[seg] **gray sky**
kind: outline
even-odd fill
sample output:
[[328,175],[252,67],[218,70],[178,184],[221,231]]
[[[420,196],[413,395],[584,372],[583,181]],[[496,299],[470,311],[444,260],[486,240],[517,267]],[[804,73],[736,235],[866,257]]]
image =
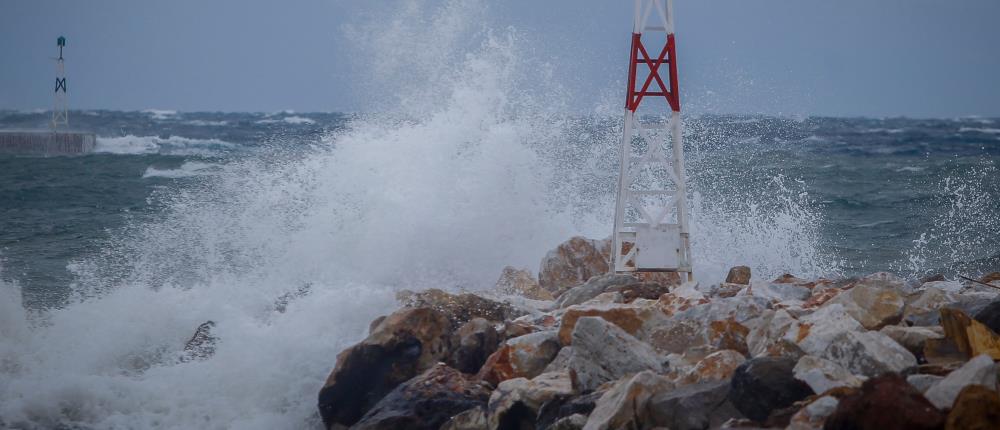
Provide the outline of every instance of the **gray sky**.
[[[67,68],[71,107],[135,110],[151,108],[190,111],[358,111],[367,108],[353,81],[363,64],[341,28],[372,13],[372,3],[383,9],[391,0],[287,0],[283,1],[209,0],[136,1],[0,0],[0,108],[17,109],[49,108],[56,36],[67,36]],[[850,0],[834,1],[792,0],[675,0],[682,97],[687,112],[942,117],[973,115],[1000,116],[1000,0]],[[572,108],[587,111],[600,101],[600,94],[618,90],[624,77],[632,2],[621,0],[505,0],[491,2],[487,25],[496,28],[514,27],[535,45],[533,58],[548,57],[555,72],[568,74]]]

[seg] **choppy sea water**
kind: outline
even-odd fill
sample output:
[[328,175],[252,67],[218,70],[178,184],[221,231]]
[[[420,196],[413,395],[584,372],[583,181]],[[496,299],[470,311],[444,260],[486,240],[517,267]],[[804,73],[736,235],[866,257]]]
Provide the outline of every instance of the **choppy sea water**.
[[[363,337],[371,320],[395,309],[394,293],[403,288],[489,289],[505,264],[536,270],[544,253],[574,234],[602,239],[610,234],[621,117],[619,99],[594,107],[594,113],[570,115],[560,111],[560,86],[537,73],[541,68],[514,29],[488,31],[454,25],[478,22],[485,3],[464,1],[429,11],[405,7],[371,23],[357,22],[359,51],[375,66],[368,86],[395,97],[372,115],[293,113],[70,112],[71,125],[99,133],[97,152],[79,157],[0,157],[0,428],[137,429],[234,429],[320,428],[315,398],[340,351]],[[789,272],[804,277],[890,271],[909,277],[932,272],[974,275],[1000,266],[1000,188],[995,161],[1000,150],[1000,120],[989,118],[915,120],[690,116],[685,122],[695,272],[701,282],[718,282],[731,265],[748,264],[760,280]],[[216,353],[206,360],[185,360],[183,348],[197,326],[215,321]],[[46,127],[45,113],[1,112],[0,128]]]

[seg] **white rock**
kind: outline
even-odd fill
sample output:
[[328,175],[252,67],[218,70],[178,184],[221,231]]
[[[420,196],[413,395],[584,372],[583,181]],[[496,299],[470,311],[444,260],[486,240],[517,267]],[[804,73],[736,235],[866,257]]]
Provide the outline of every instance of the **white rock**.
[[783,309],[775,310],[770,310],[766,311],[759,317],[746,322],[749,332],[746,338],[750,357],[759,357],[765,355],[769,347],[774,344],[775,340],[780,340],[793,324],[797,324],[797,320],[790,315],[787,311]]
[[649,371],[643,371],[629,378],[618,381],[615,385],[598,399],[583,429],[588,430],[603,430],[624,428],[631,423],[648,422],[646,408],[646,404],[653,395],[672,388],[672,383],[666,378]]
[[968,385],[982,385],[994,391],[997,389],[997,371],[996,366],[991,357],[985,353],[970,360],[964,365],[950,374],[926,391],[925,397],[941,410],[951,408],[960,391]]
[[962,290],[964,286],[960,282],[956,281],[933,281],[921,284],[921,289],[934,288],[953,293],[958,293]]
[[924,393],[935,384],[945,378],[937,375],[923,374],[908,375],[906,379],[908,383],[922,393]]
[[831,344],[835,338],[845,333],[859,331],[863,328],[859,322],[846,312],[843,306],[839,304],[831,304],[822,307],[815,312],[803,317],[790,327],[783,337],[787,340],[796,344],[808,355],[821,356]]
[[871,377],[887,372],[900,372],[917,364],[917,360],[912,353],[884,334],[872,331],[863,332],[849,331],[835,336],[819,356],[826,358],[839,364],[855,374]]
[[785,430],[821,430],[827,417],[833,414],[839,404],[839,400],[831,396],[823,396],[807,405],[792,416],[790,423]]
[[838,364],[826,359],[807,355],[800,358],[793,370],[795,378],[804,382],[812,388],[815,393],[820,394],[837,387],[858,387],[862,384],[863,380],[859,378],[843,367]]
[[690,300],[699,300],[705,298],[704,294],[698,289],[699,284],[695,281],[688,281],[673,289],[670,292],[678,297]]
[[661,373],[666,370],[663,365],[667,360],[656,352],[653,347],[635,338],[617,326],[599,317],[582,317],[577,322],[572,334],[572,351],[567,366],[575,371],[577,387],[583,391],[595,389],[603,383],[616,380],[626,375],[647,370]]
[[774,283],[763,281],[752,281],[749,289],[745,290],[750,295],[765,298],[777,302],[781,302],[789,300],[807,300],[811,294],[811,290],[809,288],[791,283]]

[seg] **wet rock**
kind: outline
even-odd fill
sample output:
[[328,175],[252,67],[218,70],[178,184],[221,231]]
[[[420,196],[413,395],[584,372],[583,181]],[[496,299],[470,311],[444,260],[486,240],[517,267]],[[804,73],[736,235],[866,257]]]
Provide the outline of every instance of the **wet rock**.
[[735,266],[730,269],[726,278],[725,282],[733,284],[749,285],[751,277],[751,269],[746,266]]
[[784,358],[761,357],[749,360],[739,367],[732,378],[728,399],[746,417],[759,422],[764,422],[773,411],[785,408],[797,401],[801,400],[812,394],[810,387],[803,382],[794,378],[793,370],[796,364],[795,360]]
[[608,260],[610,249],[601,249],[610,247],[610,242],[605,242],[578,237],[573,237],[547,253],[543,259],[539,271],[539,286],[557,297],[565,291],[575,286],[582,284],[594,276],[603,275],[609,271]]
[[797,324],[797,320],[790,315],[786,310],[782,309],[776,310],[767,310],[759,317],[747,322],[749,328],[746,340],[748,348],[748,354],[752,357],[758,357],[767,355],[772,346],[781,341],[783,337],[793,324]]
[[642,371],[631,377],[619,381],[599,398],[584,427],[585,430],[603,430],[627,428],[640,428],[651,421],[646,406],[652,396],[658,393],[669,390],[673,385],[669,380],[651,371]]
[[826,420],[836,409],[840,400],[832,396],[822,396],[802,408],[792,416],[786,430],[821,430]]
[[581,429],[586,422],[587,416],[594,410],[596,403],[605,392],[599,391],[593,393],[569,397],[557,397],[543,404],[539,410],[537,420],[535,424],[537,429],[547,429],[566,418],[576,415],[584,416],[583,421],[578,425]]
[[915,356],[890,338],[882,333],[871,331],[867,332],[846,332],[834,338],[820,356],[828,359],[846,368],[853,373],[870,377],[887,372],[900,372],[917,364]]
[[822,358],[807,355],[800,358],[793,369],[794,377],[799,380],[807,384],[816,394],[821,394],[831,389],[839,387],[860,387],[863,381],[838,364]]
[[623,285],[616,285],[607,289],[606,292],[616,292],[621,294],[625,303],[631,303],[637,299],[657,300],[662,295],[668,293],[670,289],[668,285],[652,282],[639,282],[637,283],[631,283]]
[[952,339],[946,338],[930,338],[925,341],[921,357],[925,361],[930,364],[939,365],[946,365],[958,362],[965,362],[970,358],[968,354],[960,350],[955,342]]
[[665,319],[664,315],[655,307],[632,304],[619,304],[611,303],[607,304],[582,305],[569,307],[563,314],[559,328],[559,340],[565,345],[569,345],[572,341],[572,334],[579,319],[586,317],[598,317],[614,324],[632,335],[641,336],[644,326],[649,323]]
[[950,308],[944,308],[940,310],[941,324],[948,339],[954,342],[959,351],[969,356],[976,356],[982,354],[988,354],[994,359],[1000,359],[1000,336],[979,321],[971,319],[967,314],[958,309]]
[[943,307],[950,305],[958,301],[958,296],[954,293],[935,288],[924,288],[912,298],[908,298],[904,311],[903,319],[908,325],[925,326],[936,325],[938,320],[938,310]]
[[482,318],[474,318],[459,329],[452,337],[452,351],[447,364],[464,373],[477,373],[490,355],[496,351],[500,343],[499,334],[492,323]]
[[723,283],[712,286],[706,294],[710,297],[726,298],[735,297],[743,292],[743,290],[747,288],[747,285],[731,283]]
[[959,394],[950,413],[947,418],[945,428],[947,430],[992,430],[1000,428],[1000,396],[994,391],[982,386],[971,385],[964,388]]
[[950,408],[961,390],[969,385],[981,385],[995,391],[997,387],[997,369],[991,357],[984,354],[974,358],[958,369],[950,373],[943,379],[926,391],[925,397],[938,408],[944,410]]
[[827,303],[826,307],[836,303],[842,305],[847,313],[851,315],[868,330],[877,330],[884,326],[897,323],[901,320],[905,303],[898,289],[889,286],[885,286],[881,283],[859,283],[849,290],[839,294]]
[[534,428],[538,411],[543,404],[557,397],[567,397],[575,393],[568,374],[564,372],[545,373],[529,380],[525,378],[516,378],[501,382],[493,392],[489,399],[487,411],[488,419],[488,427],[492,429],[509,429]]
[[180,359],[181,362],[186,362],[194,360],[204,360],[214,355],[218,338],[211,333],[212,328],[217,324],[210,320],[199,325],[191,339],[187,341]]
[[945,377],[931,374],[914,374],[906,377],[907,382],[923,394],[934,385],[940,381]]
[[561,347],[555,331],[533,333],[508,340],[495,352],[489,357],[478,373],[480,378],[494,385],[509,379],[521,377],[530,379],[540,374],[558,353]]
[[936,274],[932,274],[922,277],[917,281],[921,284],[937,281],[945,281],[946,279],[943,274],[937,273]]
[[583,429],[586,424],[588,417],[582,414],[574,414],[562,418],[551,425],[553,426],[546,428],[549,430],[578,430]]
[[703,359],[696,363],[694,367],[678,378],[677,385],[687,385],[707,382],[729,380],[732,376],[737,368],[746,361],[745,354],[734,350],[723,350],[709,354]]
[[753,282],[748,290],[748,294],[758,297],[766,298],[774,302],[779,302],[791,300],[798,300],[803,301],[808,299],[812,293],[809,287],[793,282]]
[[939,281],[934,281],[923,283],[921,286],[922,289],[931,288],[935,288],[947,292],[954,293],[958,293],[962,291],[964,287],[961,282],[955,281],[951,281],[941,280]]
[[569,358],[569,366],[574,385],[581,393],[593,390],[603,383],[616,380],[633,373],[649,370],[659,373],[663,373],[665,359],[658,354],[648,345],[640,341],[617,326],[597,317],[585,317],[579,319],[572,334],[572,352]]
[[946,417],[899,375],[890,373],[870,379],[864,383],[858,393],[842,398],[833,414],[828,417],[824,426],[824,430],[927,430],[942,429]]
[[530,272],[527,270],[519,269],[509,266],[505,266],[494,288],[501,293],[518,295],[535,300],[555,300],[551,292],[541,288]]
[[730,382],[722,380],[688,385],[656,394],[649,400],[647,408],[651,419],[651,425],[660,426],[674,430],[699,430],[711,428],[718,428],[726,421],[733,418],[742,418],[742,414],[737,410],[729,400]]
[[336,365],[319,394],[318,405],[323,422],[329,427],[336,425],[350,426],[355,423],[386,394],[403,382],[419,374],[447,356],[449,348],[449,337],[450,324],[446,316],[440,312],[429,308],[404,308],[388,316],[364,341],[345,350],[338,355]]
[[[940,316],[940,310],[946,307],[960,310],[968,315],[975,315],[995,300],[995,294],[986,294],[978,292],[967,292],[959,294],[944,292],[951,301],[946,303],[946,298],[940,298],[929,311],[921,313],[913,313],[903,318],[907,325],[926,326],[941,325]],[[937,291],[943,291],[938,289],[933,289]]]
[[616,304],[625,303],[625,298],[621,293],[617,292],[606,292],[600,294],[592,299],[588,300],[581,304],[581,306],[590,306],[599,305]]
[[[710,301],[690,303],[677,298],[671,294],[661,297],[659,306],[669,318],[655,324],[648,324],[646,340],[659,351],[666,353],[686,353],[698,348],[704,352],[703,356],[718,350],[731,349],[743,352],[748,351],[747,340],[749,328],[743,324],[765,312],[769,303],[766,299],[746,296],[729,298],[720,298]],[[684,304],[676,307],[677,302]]]
[[839,304],[829,304],[822,307],[813,313],[799,319],[789,326],[782,338],[797,345],[801,350],[810,355],[825,357],[824,353],[837,337],[849,332],[854,332],[862,330],[861,324],[846,312],[843,306]]
[[921,327],[917,326],[910,327],[908,326],[890,325],[882,328],[880,332],[888,336],[915,355],[916,356],[922,356],[925,345],[928,339],[944,339],[944,334],[943,329],[938,326]]
[[443,364],[438,364],[420,375],[398,386],[375,405],[351,428],[359,430],[396,429],[402,428],[434,430],[438,429],[453,416],[467,410],[485,405],[490,395],[490,390],[474,379]]
[[442,425],[440,430],[488,430],[486,407],[477,407],[460,413],[454,416]]
[[513,319],[524,314],[508,303],[495,301],[469,293],[452,294],[438,289],[431,289],[419,292],[402,291],[396,296],[406,307],[417,308],[432,308],[446,315],[452,327],[456,329],[474,318],[481,318],[494,322],[501,322]]
[[974,319],[978,321],[996,333],[1000,333],[1000,300],[991,302],[974,314]]
[[772,283],[777,284],[789,284],[798,285],[802,286],[810,284],[810,281],[803,279],[797,277],[791,274],[786,273],[772,281]]
[[981,282],[986,283],[988,284],[998,280],[1000,280],[1000,272],[993,272],[983,276],[978,280]]
[[592,299],[614,287],[629,285],[639,283],[639,280],[630,275],[606,274],[591,278],[584,283],[576,285],[564,292],[556,299],[556,308],[563,308],[580,304]]

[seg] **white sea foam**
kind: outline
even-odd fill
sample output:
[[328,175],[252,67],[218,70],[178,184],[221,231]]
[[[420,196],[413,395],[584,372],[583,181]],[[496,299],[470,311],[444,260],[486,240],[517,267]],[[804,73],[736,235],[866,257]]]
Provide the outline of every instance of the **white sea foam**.
[[161,169],[151,166],[147,168],[142,177],[145,178],[180,178],[215,174],[219,171],[218,166],[213,164],[192,161],[184,162],[184,163],[176,169]]
[[[378,72],[393,81],[416,72],[429,87],[405,92],[400,111],[357,119],[323,146],[293,159],[250,159],[223,165],[200,186],[158,196],[166,208],[155,221],[133,224],[117,234],[98,257],[74,263],[76,302],[30,320],[9,288],[0,299],[0,418],[9,426],[33,427],[265,429],[317,427],[316,396],[339,351],[364,336],[369,320],[394,309],[393,293],[401,288],[488,288],[505,265],[536,267],[546,251],[575,233],[601,238],[610,234],[618,130],[601,131],[584,147],[565,144],[580,131],[540,107],[533,96],[558,106],[558,87],[542,94],[524,90],[523,75],[538,83],[538,65],[524,60],[516,31],[485,32],[460,24],[475,22],[487,5],[483,1],[455,0],[429,13],[414,5],[377,15],[393,23],[386,38],[368,38],[380,48],[363,50],[415,63]],[[789,271],[807,277],[832,269],[816,247],[816,216],[807,197],[778,177],[765,187],[700,198],[713,190],[703,185],[692,202],[695,267],[709,283],[734,264],[751,264],[756,276],[766,277]],[[127,153],[162,153],[165,146],[201,148],[202,141],[128,136],[101,140],[102,149]],[[216,322],[217,352],[208,360],[179,363],[177,357],[197,326],[208,319]],[[726,179],[732,168],[701,173],[702,184],[736,185],[740,178]],[[275,299],[297,290],[305,293],[280,312]],[[468,40],[478,40],[479,48],[467,51]]]
[[167,138],[162,138],[155,136],[141,136],[128,135],[119,137],[98,137],[95,152],[119,154],[133,154],[198,155],[209,156],[235,148],[234,144],[216,139],[195,139],[176,136],[171,136]]
[[164,120],[171,119],[177,116],[178,112],[174,110],[152,109],[146,109],[141,111],[150,115],[152,119],[157,120]]
[[1000,134],[1000,128],[976,127],[961,127],[959,130],[960,133],[974,133],[995,134]]
[[283,123],[295,125],[310,124],[315,124],[315,120],[309,118],[298,116],[290,116],[279,119],[269,118],[256,121],[257,124],[268,124]]

